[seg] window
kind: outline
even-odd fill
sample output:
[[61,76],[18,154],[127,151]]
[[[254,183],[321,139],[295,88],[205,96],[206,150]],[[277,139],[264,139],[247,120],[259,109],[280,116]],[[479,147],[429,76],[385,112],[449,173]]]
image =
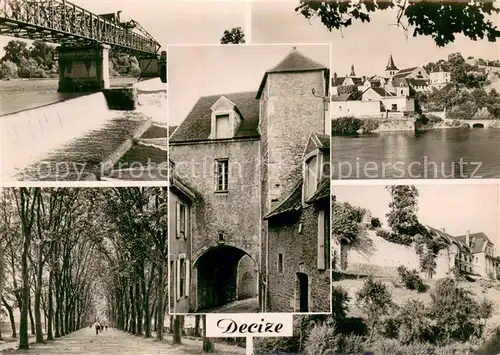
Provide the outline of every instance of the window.
[[219,160],[216,162],[217,176],[217,180],[216,191],[221,192],[227,192],[228,190],[228,160]]
[[401,95],[405,94],[404,93],[404,90],[401,90]]
[[178,201],[177,200],[176,219],[176,229],[177,231],[176,236],[178,239],[182,238],[187,239],[187,234],[188,216],[187,209],[186,205]]
[[397,104],[392,104],[391,107],[392,111],[397,111]]
[[229,138],[231,137],[231,133],[230,124],[229,114],[224,114],[220,115],[216,115],[215,118],[215,137],[216,139]]
[[317,188],[318,168],[318,156],[316,155],[309,159],[306,163],[305,168],[305,190],[304,199],[307,200],[312,197]]
[[277,269],[278,273],[283,273],[283,254],[279,253],[278,256],[278,260]]

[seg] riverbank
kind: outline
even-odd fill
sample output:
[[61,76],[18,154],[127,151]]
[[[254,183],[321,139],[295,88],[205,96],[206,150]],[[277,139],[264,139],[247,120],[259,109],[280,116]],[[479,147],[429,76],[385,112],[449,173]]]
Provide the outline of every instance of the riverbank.
[[394,118],[381,119],[377,118],[340,117],[332,120],[332,135],[343,136],[361,135],[363,134],[389,132],[405,132],[424,131],[448,129],[459,128],[500,128],[500,119],[494,120],[455,120],[447,119],[436,121],[417,119],[416,117]]

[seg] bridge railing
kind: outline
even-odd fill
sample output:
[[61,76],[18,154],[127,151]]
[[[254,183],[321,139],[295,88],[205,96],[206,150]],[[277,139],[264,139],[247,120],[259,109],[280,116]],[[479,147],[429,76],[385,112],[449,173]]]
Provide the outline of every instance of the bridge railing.
[[[45,41],[70,45],[82,42],[100,42],[122,50],[140,52],[147,56],[157,53],[160,46],[156,40],[136,33],[114,21],[101,17],[65,0],[0,0],[0,19],[3,29],[2,33],[8,35],[16,35],[23,38],[40,39]],[[6,24],[10,29],[5,29]]]

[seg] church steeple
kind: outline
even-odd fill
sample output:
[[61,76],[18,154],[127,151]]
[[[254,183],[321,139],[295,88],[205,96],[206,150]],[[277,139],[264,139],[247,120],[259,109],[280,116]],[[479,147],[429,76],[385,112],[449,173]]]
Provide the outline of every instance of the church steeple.
[[354,68],[354,65],[351,65],[351,71],[350,75],[351,77],[355,77],[356,76]]
[[396,73],[398,70],[394,62],[392,54],[391,54],[389,58],[388,63],[386,67],[385,72],[387,77],[393,77]]

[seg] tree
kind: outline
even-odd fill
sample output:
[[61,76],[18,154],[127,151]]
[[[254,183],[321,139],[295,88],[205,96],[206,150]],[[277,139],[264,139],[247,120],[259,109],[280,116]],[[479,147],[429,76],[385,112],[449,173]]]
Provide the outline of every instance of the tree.
[[391,185],[385,187],[391,193],[392,200],[389,204],[390,212],[386,214],[388,224],[395,233],[402,235],[407,235],[412,237],[420,233],[428,233],[419,222],[416,214],[418,207],[417,203],[418,191],[415,186],[411,185]]
[[35,60],[39,66],[43,66],[49,69],[51,69],[54,63],[53,55],[54,53],[54,48],[41,40],[35,40],[31,46],[29,50],[29,56]]
[[2,62],[7,60],[16,64],[19,66],[22,58],[29,58],[29,52],[28,47],[26,42],[19,40],[10,40],[4,48],[5,53],[1,60]]
[[241,27],[235,27],[230,30],[225,30],[223,36],[220,41],[221,44],[238,44],[245,43],[245,35]]
[[407,31],[411,29],[413,37],[422,36],[431,36],[436,44],[441,47],[453,42],[456,34],[461,34],[473,40],[486,38],[493,43],[500,34],[495,24],[488,17],[500,11],[494,5],[492,1],[457,2],[451,2],[443,0],[431,2],[399,0],[374,2],[370,1],[330,1],[300,0],[299,5],[294,9],[308,19],[318,17],[329,31],[350,27],[355,21],[370,22],[372,13],[389,9],[396,9],[395,18],[396,25]]
[[357,305],[363,312],[366,317],[370,332],[369,340],[371,340],[373,336],[377,331],[383,317],[388,315],[391,308],[394,304],[392,300],[391,295],[384,283],[375,280],[370,276],[365,281],[361,289],[357,291],[356,296]]
[[355,243],[359,237],[364,228],[361,224],[366,211],[362,208],[353,206],[346,202],[340,203],[338,202],[334,202],[332,212],[332,227],[331,225],[332,235],[337,237],[340,241],[345,241],[349,243]]
[[6,78],[12,79],[13,78],[17,78],[18,74],[18,69],[17,65],[9,60],[5,60],[0,63],[0,77],[1,79]]

